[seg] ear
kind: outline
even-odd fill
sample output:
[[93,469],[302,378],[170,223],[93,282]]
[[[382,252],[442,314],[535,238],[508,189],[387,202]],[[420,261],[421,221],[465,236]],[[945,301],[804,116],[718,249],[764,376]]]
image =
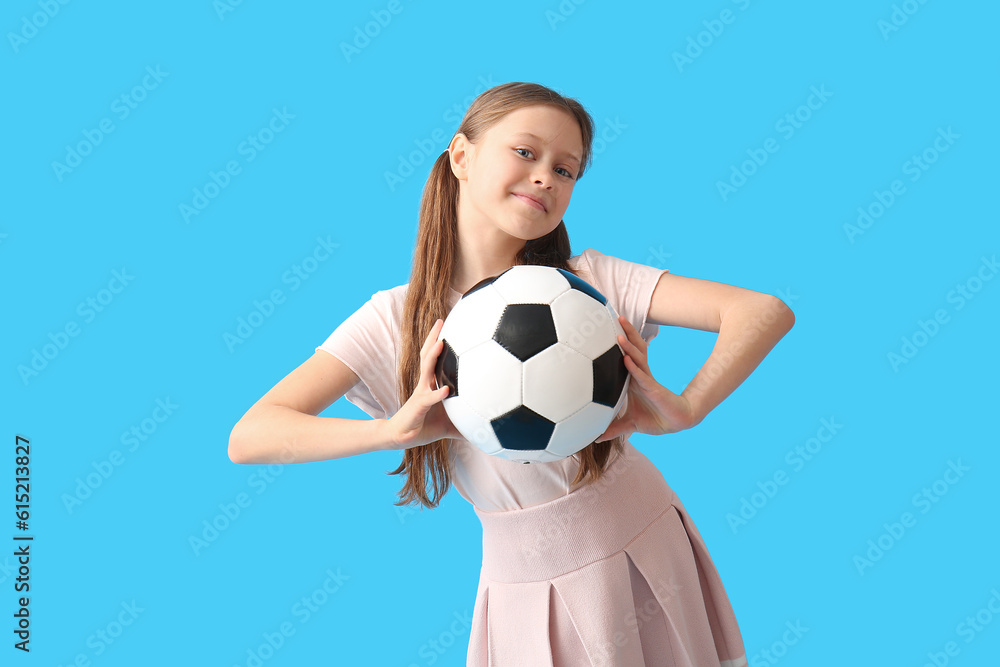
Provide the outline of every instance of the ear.
[[461,181],[467,180],[468,166],[473,148],[472,144],[463,133],[456,133],[449,145],[448,149],[450,166],[455,177]]

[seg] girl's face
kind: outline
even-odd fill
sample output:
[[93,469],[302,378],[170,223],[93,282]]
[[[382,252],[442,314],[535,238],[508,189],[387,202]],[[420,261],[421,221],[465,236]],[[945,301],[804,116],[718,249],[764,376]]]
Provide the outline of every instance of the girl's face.
[[452,144],[453,169],[460,181],[459,215],[472,218],[482,224],[490,222],[501,231],[523,241],[535,239],[551,232],[559,224],[568,206],[581,163],[583,148],[582,134],[575,118],[562,109],[547,105],[536,105],[521,108],[509,113],[485,133],[476,144],[471,144],[460,134]]

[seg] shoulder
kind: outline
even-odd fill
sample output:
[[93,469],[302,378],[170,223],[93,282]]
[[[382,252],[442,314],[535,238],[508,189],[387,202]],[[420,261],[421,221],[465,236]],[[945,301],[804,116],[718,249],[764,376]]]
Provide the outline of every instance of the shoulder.
[[387,289],[379,290],[372,294],[369,300],[365,306],[372,308],[384,314],[394,314],[400,312],[405,301],[408,285],[404,284]]
[[589,248],[568,260],[570,267],[588,276],[594,281],[601,284],[607,289],[633,289],[646,284],[651,281],[655,283],[663,273],[669,270],[626,260],[615,256],[605,254],[593,248]]
[[593,248],[587,248],[579,254],[572,257],[567,260],[571,267],[575,269],[580,266],[598,269],[615,270],[641,270],[663,271],[667,269],[660,269],[643,264],[623,259],[616,256],[605,254]]
[[377,291],[372,295],[371,300],[381,306],[393,307],[403,303],[407,294],[408,284],[403,284],[387,289]]
[[402,317],[407,285],[406,284],[391,288],[377,291],[370,295],[369,299],[358,306],[338,328],[344,332],[352,331],[360,333],[366,337],[376,336],[376,332],[392,337],[399,327]]
[[[579,254],[571,257],[567,261],[570,268],[582,278],[593,284],[601,281],[602,276],[598,275],[600,267],[603,266],[603,261],[607,256],[592,248],[588,248]],[[595,284],[595,287],[601,288]]]
[[591,248],[587,248],[579,254],[571,257],[567,261],[574,270],[578,269],[582,265],[588,267],[596,260],[600,262],[600,258],[608,257],[595,249]]

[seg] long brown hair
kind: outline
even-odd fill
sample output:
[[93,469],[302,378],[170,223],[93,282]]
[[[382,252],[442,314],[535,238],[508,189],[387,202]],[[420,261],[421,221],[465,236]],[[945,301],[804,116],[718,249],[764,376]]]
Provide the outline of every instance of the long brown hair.
[[[419,359],[422,342],[438,318],[444,319],[449,311],[448,300],[458,243],[457,225],[458,181],[451,169],[449,152],[445,150],[434,163],[422,194],[416,243],[401,325],[401,351],[397,376],[397,388],[400,406],[411,396],[419,378]],[[486,90],[473,101],[455,134],[463,133],[472,144],[507,114],[522,107],[543,104],[566,110],[578,121],[583,139],[583,151],[578,181],[590,163],[594,128],[593,118],[579,102],[536,83],[510,82]],[[406,482],[398,494],[398,505],[419,503],[430,508],[435,508],[450,487],[450,448],[455,445],[449,438],[404,450],[402,463],[390,475],[405,473]],[[564,220],[554,230],[541,238],[527,241],[514,257],[514,263],[552,266],[572,271],[568,264],[572,252]],[[573,484],[600,479],[613,447],[620,453],[624,448],[623,437],[591,444],[573,456],[581,463]],[[428,477],[434,496],[428,497]]]

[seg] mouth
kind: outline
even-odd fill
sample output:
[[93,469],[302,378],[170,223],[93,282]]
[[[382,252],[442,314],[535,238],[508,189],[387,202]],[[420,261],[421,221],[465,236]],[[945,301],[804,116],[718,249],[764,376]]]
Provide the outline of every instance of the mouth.
[[543,202],[539,199],[526,194],[514,192],[513,195],[530,206],[542,211],[547,212],[547,209]]

